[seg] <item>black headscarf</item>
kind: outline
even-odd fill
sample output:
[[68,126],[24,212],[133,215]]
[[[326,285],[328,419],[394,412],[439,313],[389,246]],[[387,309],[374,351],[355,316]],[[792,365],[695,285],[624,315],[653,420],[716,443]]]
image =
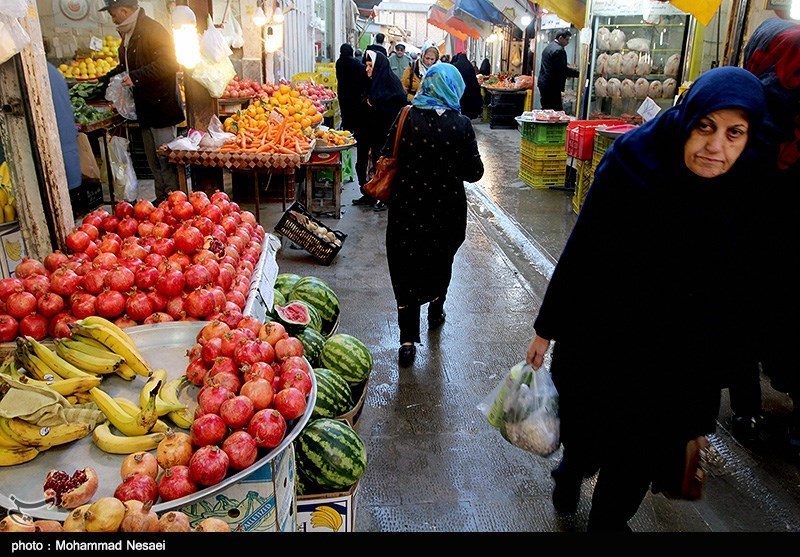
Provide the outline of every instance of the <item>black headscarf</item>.
[[364,96],[369,85],[365,67],[358,58],[354,57],[353,47],[345,43],[340,46],[340,55],[335,64],[335,68],[337,83],[337,91],[342,117],[342,127],[355,132],[360,125],[361,115],[360,107]]
[[457,68],[463,79],[465,84],[465,89],[460,101],[461,109],[461,113],[472,119],[476,118],[481,115],[483,106],[483,100],[480,87],[473,67],[465,53],[461,52],[454,56],[451,63]]
[[485,76],[487,76],[491,74],[491,66],[490,62],[488,58],[484,58],[484,59],[481,64],[479,69],[479,73]]
[[370,49],[365,55],[371,57],[373,65],[368,94],[368,98],[373,109],[396,113],[399,106],[407,105],[407,94],[400,80],[391,69],[388,58],[381,53]]

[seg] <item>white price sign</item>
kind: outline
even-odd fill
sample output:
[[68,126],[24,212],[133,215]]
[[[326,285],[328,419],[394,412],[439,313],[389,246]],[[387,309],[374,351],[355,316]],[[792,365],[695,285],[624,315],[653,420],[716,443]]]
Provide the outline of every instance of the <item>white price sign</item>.
[[94,51],[102,51],[104,45],[103,43],[103,39],[99,38],[100,37],[92,36],[89,42],[89,48]]
[[592,4],[592,14],[600,16],[621,16],[642,15],[647,7],[649,16],[656,15],[683,15],[683,12],[670,4],[666,2],[661,2],[657,0],[648,0],[648,5],[644,6],[642,0],[595,0]]
[[649,97],[647,97],[640,106],[637,111],[638,115],[639,113],[645,121],[648,121],[655,117],[661,110],[660,106],[652,99]]

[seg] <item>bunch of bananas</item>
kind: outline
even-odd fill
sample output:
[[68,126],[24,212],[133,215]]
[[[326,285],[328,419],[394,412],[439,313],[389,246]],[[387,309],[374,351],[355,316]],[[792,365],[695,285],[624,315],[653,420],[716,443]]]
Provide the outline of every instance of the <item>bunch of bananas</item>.
[[314,528],[329,528],[335,532],[339,530],[343,524],[343,520],[341,514],[332,507],[326,505],[322,505],[317,507],[311,514],[311,523]]
[[13,190],[8,164],[5,160],[0,165],[0,223],[5,223],[17,221],[16,210],[16,202]]

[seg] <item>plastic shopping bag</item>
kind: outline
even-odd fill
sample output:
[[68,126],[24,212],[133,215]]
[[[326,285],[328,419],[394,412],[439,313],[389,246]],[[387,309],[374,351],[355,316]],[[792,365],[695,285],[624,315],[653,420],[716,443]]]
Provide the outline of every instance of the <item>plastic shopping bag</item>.
[[127,72],[115,75],[110,80],[105,95],[105,99],[111,101],[119,114],[129,120],[137,120],[135,104],[133,96],[132,87],[122,86],[122,80],[127,76]]
[[244,44],[243,31],[236,18],[230,17],[225,22],[223,26],[222,32],[226,39],[230,48],[242,48]]
[[31,43],[30,37],[22,26],[17,18],[0,13],[0,64],[8,60]]
[[557,450],[560,444],[560,424],[558,416],[558,394],[548,370],[543,367],[536,371],[523,361],[513,366],[506,376],[478,406],[491,425],[500,431],[503,437],[513,445],[541,456],[548,456]]
[[203,33],[200,42],[200,50],[201,54],[216,63],[221,62],[225,58],[230,56],[232,52],[224,35],[214,24],[209,15],[207,28]]
[[199,145],[205,148],[217,149],[226,143],[235,139],[236,135],[232,133],[223,131],[223,126],[217,115],[213,114],[210,120],[207,132],[200,140]]
[[223,57],[221,61],[215,62],[202,54],[200,54],[200,61],[195,67],[192,72],[191,77],[204,86],[208,91],[211,97],[216,98],[220,98],[224,93],[227,86],[236,74],[235,69],[231,61],[228,57]]
[[138,199],[138,182],[133,165],[132,159],[128,149],[129,141],[123,137],[119,136],[112,136],[109,142],[109,155],[113,174],[114,186],[114,195],[117,200],[121,200],[134,201]]

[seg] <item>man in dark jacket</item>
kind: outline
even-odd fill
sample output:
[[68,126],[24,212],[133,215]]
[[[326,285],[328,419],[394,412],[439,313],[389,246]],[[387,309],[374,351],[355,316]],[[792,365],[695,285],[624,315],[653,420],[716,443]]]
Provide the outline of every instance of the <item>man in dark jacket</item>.
[[176,59],[172,35],[161,24],[146,15],[136,0],[105,0],[105,6],[99,11],[108,11],[123,40],[119,48],[119,65],[102,79],[107,84],[112,76],[127,71],[121,85],[132,87],[137,119],[142,133],[146,157],[155,180],[156,204],[166,199],[168,193],[179,188],[176,167],[168,162],[166,158],[157,156],[156,148],[175,139],[177,132],[176,126],[185,119],[182,100],[176,76],[179,66]]
[[377,33],[375,36],[375,43],[367,46],[363,54],[361,59],[362,63],[366,65],[366,50],[372,50],[381,53],[388,58],[388,52],[384,45],[385,37],[384,33]]
[[538,83],[541,107],[544,109],[563,110],[561,93],[564,91],[566,79],[570,77],[579,77],[579,72],[575,69],[568,66],[566,52],[564,47],[570,43],[571,33],[567,30],[558,32],[556,37],[543,51]]

